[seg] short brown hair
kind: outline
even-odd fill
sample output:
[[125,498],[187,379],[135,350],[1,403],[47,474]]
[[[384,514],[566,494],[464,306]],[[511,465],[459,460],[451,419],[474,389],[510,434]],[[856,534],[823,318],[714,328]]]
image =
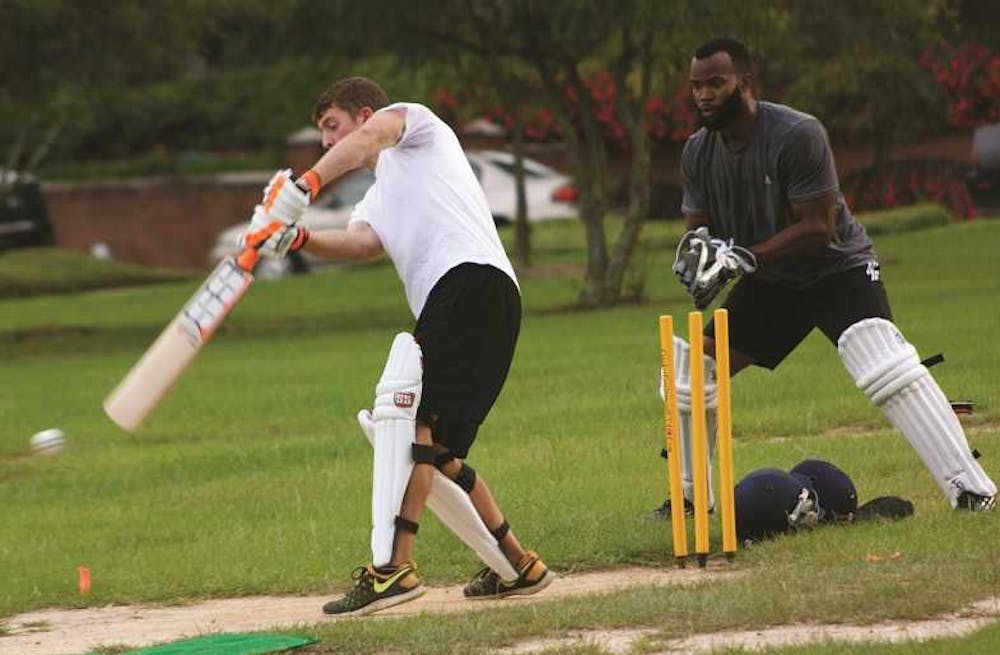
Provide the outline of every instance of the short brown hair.
[[315,123],[332,106],[336,106],[354,116],[364,107],[370,107],[373,111],[389,105],[388,96],[378,84],[368,78],[360,77],[350,77],[336,81],[325,91],[321,94],[314,107],[312,116]]

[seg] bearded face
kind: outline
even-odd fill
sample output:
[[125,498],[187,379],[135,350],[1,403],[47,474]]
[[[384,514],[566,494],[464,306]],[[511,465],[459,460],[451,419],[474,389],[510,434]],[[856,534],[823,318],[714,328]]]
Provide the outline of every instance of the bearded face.
[[749,113],[749,107],[742,93],[743,85],[737,85],[720,104],[717,108],[704,113],[699,107],[699,117],[701,125],[710,130],[716,131],[723,130],[732,125],[741,117]]
[[742,117],[751,112],[750,103],[747,97],[747,76],[735,67],[728,53],[719,52],[703,59],[693,59],[691,65],[690,86],[701,124],[711,130],[723,130],[732,125]]

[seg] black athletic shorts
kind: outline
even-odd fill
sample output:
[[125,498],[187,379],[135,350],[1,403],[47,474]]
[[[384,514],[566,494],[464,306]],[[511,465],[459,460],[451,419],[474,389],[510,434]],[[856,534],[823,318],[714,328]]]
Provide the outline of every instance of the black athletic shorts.
[[521,299],[517,287],[506,273],[490,265],[464,263],[449,270],[433,287],[414,328],[414,337],[422,349],[423,371],[423,389],[417,418],[431,427],[434,441],[448,448],[457,457],[465,459],[481,424],[497,399],[509,371],[519,333],[521,317]]
[[[872,263],[830,275],[803,289],[793,289],[759,280],[752,275],[741,278],[731,291],[723,304],[729,313],[730,348],[754,359],[755,364],[772,370],[815,328],[819,328],[835,346],[841,334],[849,327],[862,319],[877,317],[892,321],[889,301],[881,280],[877,261]],[[714,336],[714,325],[710,324],[705,331],[706,336]]]

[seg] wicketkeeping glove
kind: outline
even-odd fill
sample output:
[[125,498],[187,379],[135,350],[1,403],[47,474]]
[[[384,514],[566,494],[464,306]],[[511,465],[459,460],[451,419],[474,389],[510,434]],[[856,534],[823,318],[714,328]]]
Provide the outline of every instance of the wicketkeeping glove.
[[757,270],[756,259],[752,252],[742,247],[734,245],[732,240],[726,241],[711,237],[706,226],[702,226],[685,234],[679,243],[672,269],[693,299],[696,309],[705,309],[720,291],[733,279],[745,273],[751,273]]

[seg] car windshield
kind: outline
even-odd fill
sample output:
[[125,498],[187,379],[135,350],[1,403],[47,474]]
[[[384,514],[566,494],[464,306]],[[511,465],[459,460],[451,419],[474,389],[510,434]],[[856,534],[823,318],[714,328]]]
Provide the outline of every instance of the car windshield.
[[338,209],[352,206],[361,201],[367,191],[375,181],[374,173],[367,168],[360,168],[347,174],[321,196],[317,205],[328,209]]
[[[515,175],[515,166],[513,162],[499,161],[494,160],[492,163],[498,168],[511,175]],[[529,164],[526,160],[523,167],[525,176],[527,177],[536,178],[544,177],[544,173],[529,165]]]
[[[485,161],[510,175],[514,175],[515,161],[513,154],[504,152],[496,152],[490,151],[485,152],[480,155]],[[560,175],[556,171],[541,163],[533,159],[525,157],[523,160],[523,166],[526,177],[534,178],[553,177]]]

